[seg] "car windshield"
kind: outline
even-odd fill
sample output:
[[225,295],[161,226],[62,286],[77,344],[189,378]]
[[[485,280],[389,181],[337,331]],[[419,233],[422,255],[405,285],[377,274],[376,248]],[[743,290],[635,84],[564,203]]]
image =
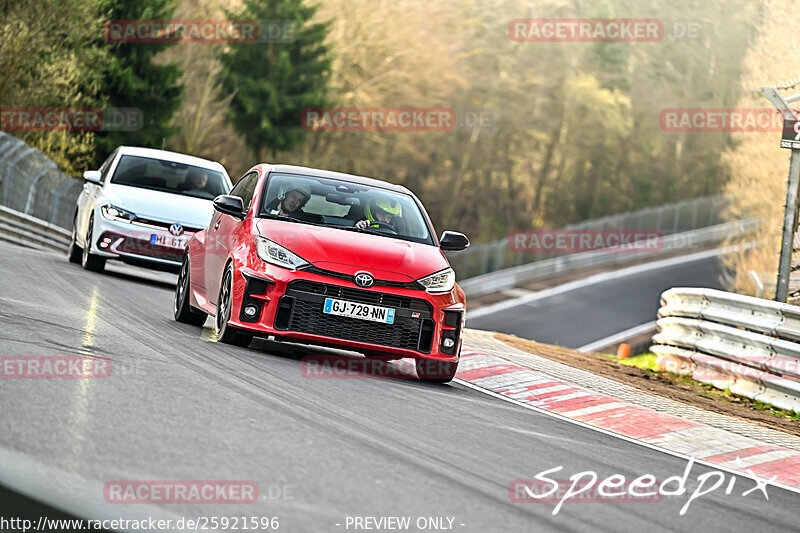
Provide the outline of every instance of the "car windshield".
[[300,222],[348,230],[372,232],[379,235],[433,245],[426,221],[413,196],[367,185],[319,177],[289,174],[272,174],[268,180],[259,211],[259,217],[284,216]]
[[211,200],[218,196],[229,192],[227,181],[221,172],[191,165],[152,158],[128,155],[123,155],[111,179],[111,183],[133,187],[141,188]]

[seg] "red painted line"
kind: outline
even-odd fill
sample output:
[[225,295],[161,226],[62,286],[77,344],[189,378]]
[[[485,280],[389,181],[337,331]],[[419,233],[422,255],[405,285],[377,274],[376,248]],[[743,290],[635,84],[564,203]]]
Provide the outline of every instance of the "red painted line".
[[471,381],[482,378],[499,375],[525,369],[521,367],[513,365],[494,365],[492,366],[478,368],[457,373],[457,377],[467,381]]
[[[529,375],[540,376],[538,372],[532,369],[512,364],[495,364],[486,367],[458,372],[457,377],[466,381],[471,381],[518,371],[527,371],[527,375],[521,375],[518,381],[521,387],[510,383],[504,383],[502,388],[490,390],[518,400],[521,395],[528,393],[527,400],[540,402],[538,407],[550,412],[561,413],[612,403],[622,403],[623,407],[615,407],[593,413],[569,417],[575,420],[634,439],[648,442],[669,433],[695,427],[708,427],[704,424],[695,422],[629,403],[618,398],[592,393],[588,390],[569,383],[550,381],[528,385],[522,385]],[[800,488],[800,454],[748,467],[737,468],[733,462],[731,468],[745,473],[749,472],[763,479],[775,478],[777,482]],[[781,447],[765,444],[708,457],[702,459],[715,464],[786,449]],[[541,393],[537,395],[535,391],[557,386],[567,386],[561,390]],[[557,398],[582,391],[585,396],[563,400]],[[477,352],[462,352],[462,358],[487,354]]]
[[701,426],[701,424],[691,422],[669,415],[659,413],[646,408],[633,405],[575,417],[577,419],[602,428],[617,432],[632,438],[641,439],[650,438],[678,430]]
[[567,385],[565,383],[549,381],[544,383],[536,384],[526,386],[525,390],[529,391],[557,386]]
[[609,403],[619,402],[620,400],[611,397],[599,395],[588,395],[584,397],[555,402],[550,405],[550,410],[560,413],[571,411],[588,407],[597,406]]
[[786,458],[759,464],[740,469],[745,472],[749,471],[762,478],[768,479],[775,475],[775,480],[784,483],[797,485],[800,481],[800,456],[792,456]]
[[752,447],[704,458],[704,460],[714,463],[721,463],[729,461],[733,461],[739,458],[744,458],[768,452],[782,450],[783,448],[771,445],[765,445],[761,446]]
[[545,393],[541,393],[537,395],[531,395],[525,399],[529,401],[541,400],[554,397],[562,396],[564,395],[582,391],[582,390],[571,388],[559,390]]

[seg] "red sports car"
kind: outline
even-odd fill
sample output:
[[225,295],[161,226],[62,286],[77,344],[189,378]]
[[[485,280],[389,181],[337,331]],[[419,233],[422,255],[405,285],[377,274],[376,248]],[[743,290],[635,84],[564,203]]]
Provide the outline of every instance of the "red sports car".
[[437,242],[432,224],[420,201],[406,188],[370,178],[295,166],[260,164],[249,170],[230,193],[214,199],[215,212],[207,228],[194,234],[186,248],[175,293],[174,317],[178,321],[202,326],[208,314],[214,316],[218,341],[246,346],[255,335],[304,343],[334,346],[385,359],[415,358],[418,377],[425,380],[447,382],[454,378],[459,360],[465,319],[465,297],[442,250],[461,250],[470,245],[465,235],[447,230]]

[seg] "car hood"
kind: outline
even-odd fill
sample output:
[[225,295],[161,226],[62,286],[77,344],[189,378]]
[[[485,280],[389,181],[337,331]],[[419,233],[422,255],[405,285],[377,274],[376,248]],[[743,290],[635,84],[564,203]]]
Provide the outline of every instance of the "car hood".
[[177,222],[186,226],[196,228],[206,228],[213,214],[213,202],[209,200],[133,187],[108,183],[104,189],[104,195],[110,204],[133,213],[138,217],[166,222]]
[[262,219],[257,222],[257,227],[261,235],[285,247],[317,267],[346,274],[353,274],[358,271],[365,270],[373,274],[376,278],[391,281],[412,281],[449,267],[449,265],[438,247],[365,233],[270,219]]

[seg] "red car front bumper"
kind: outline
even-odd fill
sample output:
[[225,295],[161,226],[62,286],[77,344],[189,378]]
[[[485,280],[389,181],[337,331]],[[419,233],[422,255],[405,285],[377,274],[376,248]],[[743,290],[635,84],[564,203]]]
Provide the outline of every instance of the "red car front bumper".
[[[300,270],[292,271],[258,261],[253,265],[234,264],[234,283],[230,325],[259,335],[273,335],[306,343],[334,346],[364,353],[429,359],[456,363],[459,359],[465,315],[464,294],[457,286],[447,293],[430,294],[423,290],[384,286],[374,286],[367,289],[359,288],[350,280]],[[371,304],[395,309],[395,319],[393,325],[322,313],[325,297]],[[257,311],[250,317],[243,310],[254,305]]]

